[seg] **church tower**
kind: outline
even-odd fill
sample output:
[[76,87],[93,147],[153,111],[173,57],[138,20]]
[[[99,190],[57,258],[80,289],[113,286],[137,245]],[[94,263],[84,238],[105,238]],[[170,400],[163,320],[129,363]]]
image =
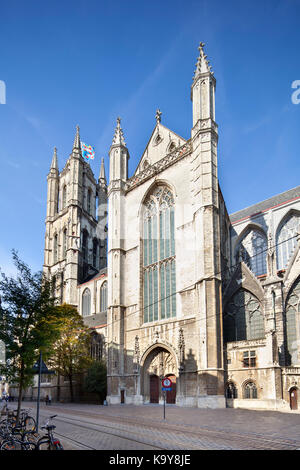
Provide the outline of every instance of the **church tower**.
[[108,224],[109,230],[108,253],[108,277],[109,281],[108,288],[108,313],[107,317],[108,329],[108,343],[109,347],[108,356],[108,388],[110,389],[111,381],[115,380],[109,375],[122,375],[124,371],[124,322],[125,302],[124,279],[125,239],[125,186],[128,176],[128,165],[129,153],[124,138],[123,132],[121,126],[121,119],[117,117],[117,124],[109,153],[110,165],[110,180],[108,189],[109,205],[109,213]]
[[204,44],[200,42],[198,59],[191,89],[191,97],[193,105],[193,127],[191,131],[192,155],[191,161],[192,187],[192,199],[194,218],[194,231],[197,242],[195,255],[196,279],[196,285],[198,293],[199,309],[198,315],[199,353],[198,359],[201,371],[200,378],[201,387],[206,394],[215,396],[222,395],[219,400],[224,400],[223,393],[222,324],[221,299],[221,271],[220,248],[219,192],[217,169],[217,151],[218,133],[215,118],[215,93],[216,81],[204,51]]
[[[49,278],[54,276],[56,289],[55,290],[56,296],[59,303],[66,302],[78,307],[78,295],[77,288],[78,284],[92,278],[106,265],[106,244],[104,231],[105,227],[104,221],[107,211],[106,181],[103,166],[98,183],[89,165],[82,156],[79,128],[77,125],[73,148],[63,170],[60,173],[58,169],[57,152],[55,148],[48,179],[47,214],[46,223],[44,271]],[[101,214],[97,214],[97,199],[101,198]],[[102,220],[102,224],[98,224],[98,218]]]

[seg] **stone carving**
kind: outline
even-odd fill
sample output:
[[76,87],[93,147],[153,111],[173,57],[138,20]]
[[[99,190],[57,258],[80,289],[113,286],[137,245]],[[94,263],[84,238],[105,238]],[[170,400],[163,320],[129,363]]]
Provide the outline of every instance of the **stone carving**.
[[185,346],[184,336],[183,334],[183,330],[181,327],[179,330],[178,351],[179,349],[179,360],[181,366],[184,362]]
[[161,122],[161,118],[162,112],[158,109],[157,109],[155,118],[157,123],[157,124]]
[[190,143],[185,143],[184,145],[176,149],[154,164],[149,166],[138,174],[127,180],[125,188],[127,192],[136,187],[144,182],[148,179],[154,176],[162,171],[172,164],[180,159],[191,151],[191,147]]
[[140,353],[139,338],[137,335],[135,338],[134,353],[134,355],[135,371],[138,372],[140,360]]

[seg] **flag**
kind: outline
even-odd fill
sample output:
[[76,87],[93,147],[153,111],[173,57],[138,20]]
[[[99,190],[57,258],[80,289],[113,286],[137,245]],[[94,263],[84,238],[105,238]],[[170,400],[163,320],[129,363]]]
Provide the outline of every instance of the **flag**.
[[82,142],[81,141],[82,152],[82,156],[87,160],[92,159],[90,160],[94,159],[95,154],[95,150],[94,147],[93,147]]

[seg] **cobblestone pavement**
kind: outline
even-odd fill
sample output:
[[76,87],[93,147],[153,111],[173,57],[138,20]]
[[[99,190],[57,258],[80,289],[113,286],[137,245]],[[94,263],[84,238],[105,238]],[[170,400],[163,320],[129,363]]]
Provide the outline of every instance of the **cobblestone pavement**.
[[[128,450],[293,450],[300,449],[300,414],[296,412],[259,411],[238,409],[204,410],[192,408],[183,408],[172,405],[166,406],[166,420],[163,419],[163,407],[159,405],[146,405],[142,406],[120,405],[108,406],[77,404],[58,404],[54,403],[50,406],[40,405],[40,426],[51,414],[58,414],[54,422],[56,426],[55,435],[59,437],[64,445],[65,449]],[[35,417],[35,403],[24,402],[22,407],[31,409]]]

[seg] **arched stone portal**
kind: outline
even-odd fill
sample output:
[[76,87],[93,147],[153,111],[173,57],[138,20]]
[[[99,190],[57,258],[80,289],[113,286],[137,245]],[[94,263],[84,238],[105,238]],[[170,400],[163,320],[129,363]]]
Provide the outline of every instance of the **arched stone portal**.
[[177,363],[173,353],[162,346],[158,346],[151,349],[145,358],[143,362],[141,373],[142,384],[141,389],[143,397],[144,403],[159,403],[163,398],[161,387],[161,378],[168,376],[172,377],[172,393],[167,394],[167,402],[174,403],[176,402],[176,387]]

